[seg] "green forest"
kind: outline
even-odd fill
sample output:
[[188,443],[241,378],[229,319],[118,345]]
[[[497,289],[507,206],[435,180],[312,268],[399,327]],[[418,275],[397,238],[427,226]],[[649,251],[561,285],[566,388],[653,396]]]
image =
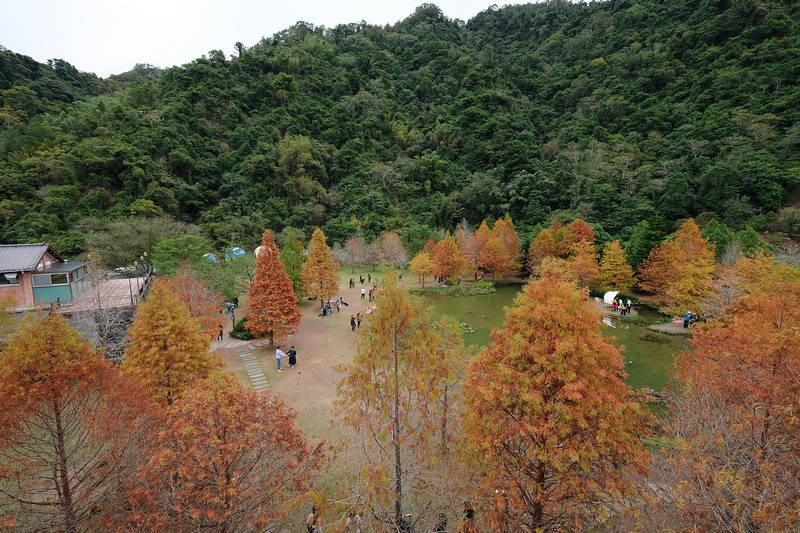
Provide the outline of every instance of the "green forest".
[[164,70],[143,64],[104,80],[58,58],[42,64],[7,49],[0,49],[0,237],[2,243],[48,242],[66,256],[86,256],[93,237],[130,218],[170,217],[206,239],[210,248],[257,247],[264,228],[310,230],[319,225],[333,244],[356,234],[371,239],[397,229],[412,256],[438,228],[451,229],[465,218],[472,226],[511,215],[525,249],[536,232],[556,221],[588,220],[601,240],[629,242],[639,223],[659,214],[674,231],[680,221],[693,216],[702,224],[714,219],[735,231],[753,228],[772,244],[800,237],[800,86],[800,3],[785,0],[619,1],[583,3],[560,1],[486,9],[467,21],[447,19],[436,5],[424,3],[397,25],[343,24],[329,29],[303,21],[250,47],[233,42],[230,51],[210,50],[189,64]]

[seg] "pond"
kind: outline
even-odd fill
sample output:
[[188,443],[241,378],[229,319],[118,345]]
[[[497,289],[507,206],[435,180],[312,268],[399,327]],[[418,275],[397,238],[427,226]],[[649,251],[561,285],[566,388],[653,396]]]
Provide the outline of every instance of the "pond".
[[[624,346],[623,357],[628,375],[625,382],[635,390],[646,388],[662,391],[671,378],[675,357],[689,346],[684,337],[667,335],[653,331],[644,326],[622,323],[618,317],[612,317],[602,329],[603,336],[615,338],[612,342],[616,347]],[[491,329],[502,327],[505,316],[504,308],[513,305],[513,300],[520,289],[519,284],[506,287],[498,287],[495,293],[487,295],[465,296],[454,296],[429,293],[423,297],[434,309],[434,316],[450,315],[460,322],[466,322],[474,331],[463,335],[465,344],[483,348],[489,344]],[[656,312],[639,308],[637,312],[651,322],[661,316]]]

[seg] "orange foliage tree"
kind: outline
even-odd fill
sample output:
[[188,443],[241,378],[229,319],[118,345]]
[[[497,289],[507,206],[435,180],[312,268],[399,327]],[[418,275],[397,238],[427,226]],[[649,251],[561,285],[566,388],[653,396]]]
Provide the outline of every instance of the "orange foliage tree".
[[602,518],[603,499],[617,497],[634,491],[627,469],[642,471],[648,459],[641,440],[647,433],[648,412],[644,406],[631,399],[631,390],[621,381],[625,375],[620,354],[600,333],[601,321],[582,291],[557,271],[546,270],[524,288],[512,307],[507,309],[504,328],[492,331],[492,343],[470,362],[464,390],[466,409],[464,434],[477,466],[482,471],[486,492],[505,491],[504,503],[492,511],[493,531],[567,531]]
[[539,267],[542,261],[548,257],[558,257],[558,246],[554,238],[553,231],[544,228],[537,236],[532,239],[528,252],[528,261],[527,265],[530,272],[535,272]]
[[115,504],[124,501],[129,482],[150,453],[150,438],[161,414],[153,401],[132,378],[119,372],[59,315],[28,315],[0,353],[0,516],[5,515],[4,524],[20,531],[100,531],[99,517],[115,513]]
[[168,283],[187,309],[190,315],[198,324],[202,330],[212,338],[216,337],[221,320],[219,313],[223,300],[222,293],[211,288],[205,280],[199,276],[194,268],[188,264],[184,264],[168,279]]
[[581,240],[572,247],[573,253],[569,260],[569,266],[572,277],[580,286],[593,286],[598,278],[600,274],[598,262],[598,255],[593,244],[585,240]]
[[700,231],[693,219],[689,219],[678,230],[672,240],[653,249],[648,257],[639,268],[640,287],[654,295],[656,301],[666,313],[683,313],[688,309],[696,309],[711,289],[710,283],[716,271],[716,264],[713,244],[701,236]]
[[716,317],[721,317],[727,313],[727,308],[737,299],[746,295],[757,294],[766,291],[765,284],[784,278],[784,281],[790,281],[792,277],[799,282],[797,278],[800,274],[797,270],[776,265],[774,261],[774,256],[758,252],[752,257],[743,255],[732,265],[720,265],[717,275],[711,283],[711,289],[702,302],[702,308]]
[[317,228],[313,233],[308,250],[308,259],[303,265],[301,275],[305,294],[312,298],[319,298],[321,309],[325,304],[325,300],[335,296],[339,289],[340,280],[338,274],[339,264],[333,261],[330,250],[326,243],[327,239],[321,229]]
[[136,377],[146,390],[157,398],[162,404],[171,405],[193,380],[207,377],[212,371],[224,366],[224,361],[209,351],[209,340],[201,331],[175,293],[164,280],[156,280],[152,286],[147,300],[140,305],[128,332],[129,341],[122,367],[128,373]]
[[606,290],[612,290],[623,291],[635,284],[635,279],[632,267],[627,261],[625,251],[620,244],[619,239],[605,245],[599,268],[599,282],[602,288]]
[[298,300],[291,281],[278,257],[278,249],[269,230],[262,234],[261,251],[257,260],[254,279],[249,286],[248,311],[246,318],[245,328],[257,337],[266,336],[271,344],[276,340],[282,340],[289,334],[294,332],[300,323],[301,315],[297,305]]
[[678,445],[670,456],[685,492],[679,498],[686,527],[705,531],[800,531],[800,463],[797,459],[797,444],[800,440],[800,425],[797,414],[800,409],[800,286],[782,283],[769,286],[755,298],[745,297],[735,303],[727,316],[699,329],[691,342],[694,349],[684,353],[678,364],[679,378],[686,388],[672,403],[669,432]]
[[510,216],[506,216],[496,221],[492,229],[491,238],[499,240],[502,244],[502,259],[500,263],[493,272],[504,278],[510,274],[518,271],[521,266],[521,256],[519,248],[519,239]]
[[[347,375],[340,383],[336,404],[344,423],[355,430],[358,446],[367,456],[360,473],[366,497],[371,503],[374,515],[393,531],[398,529],[406,513],[411,513],[415,520],[432,520],[435,509],[448,504],[449,494],[441,490],[440,470],[436,469],[437,458],[430,440],[437,430],[451,433],[439,437],[440,450],[452,440],[455,427],[446,423],[456,418],[454,407],[460,404],[454,396],[453,379],[457,375],[458,357],[463,357],[464,349],[454,325],[432,328],[429,313],[418,300],[394,284],[390,284],[380,292],[381,305],[370,315],[356,337],[356,353],[352,365],[345,368]],[[425,493],[428,501],[408,496]]]
[[323,459],[322,443],[312,449],[295,426],[296,414],[279,398],[266,391],[260,393],[247,389],[232,375],[216,371],[200,386],[192,388],[169,409],[167,423],[158,440],[158,450],[139,473],[141,484],[132,496],[126,530],[141,529],[152,531],[266,531],[277,527],[288,508],[309,490],[309,479]]
[[434,274],[441,279],[448,279],[461,273],[464,266],[464,262],[460,254],[456,244],[449,232],[447,232],[444,239],[435,244],[436,246],[433,258],[434,268]]
[[560,257],[566,258],[573,254],[578,243],[585,241],[594,244],[596,237],[594,232],[589,224],[579,218],[569,224],[559,229],[555,229],[555,239],[558,244]]
[[425,277],[431,275],[433,272],[433,262],[429,254],[423,250],[418,253],[409,263],[409,270],[420,279],[422,283],[422,287],[424,287]]
[[496,236],[492,235],[481,248],[478,265],[484,270],[492,273],[494,280],[499,273],[501,275],[508,270],[506,262],[505,249],[504,245],[501,239]]

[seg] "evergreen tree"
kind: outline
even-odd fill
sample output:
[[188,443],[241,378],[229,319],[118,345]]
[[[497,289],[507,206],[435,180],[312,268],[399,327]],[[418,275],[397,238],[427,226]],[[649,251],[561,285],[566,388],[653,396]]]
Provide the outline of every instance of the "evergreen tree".
[[266,336],[271,344],[284,338],[288,335],[295,332],[300,323],[301,314],[297,306],[298,299],[293,289],[291,281],[278,257],[278,250],[270,231],[263,232],[254,280],[249,286],[248,312],[245,328],[257,337]]
[[721,258],[727,247],[732,240],[734,240],[735,236],[726,226],[715,219],[712,219],[706,226],[701,233],[702,237],[706,238],[715,245],[715,254],[717,261]]
[[665,221],[661,215],[653,215],[648,219],[637,224],[636,229],[631,237],[626,250],[629,262],[634,269],[638,269],[639,265],[648,257],[652,249],[665,241],[668,235]]
[[284,268],[292,283],[295,294],[299,297],[303,296],[303,285],[301,279],[302,266],[306,259],[306,254],[301,242],[297,238],[294,229],[290,229],[283,246],[278,256],[279,261],[283,264]]
[[742,253],[746,256],[753,257],[760,252],[763,252],[766,248],[758,233],[751,227],[747,226],[745,230],[739,233],[736,238],[742,247]]

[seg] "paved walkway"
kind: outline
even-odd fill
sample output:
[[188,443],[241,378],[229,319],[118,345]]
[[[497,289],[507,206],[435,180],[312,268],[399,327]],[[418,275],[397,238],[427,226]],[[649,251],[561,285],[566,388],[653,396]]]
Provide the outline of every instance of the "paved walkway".
[[253,387],[256,391],[261,391],[269,387],[266,377],[260,364],[255,357],[249,344],[235,348],[235,352],[239,355],[242,360]]
[[250,341],[246,341],[233,338],[225,335],[222,341],[216,341],[216,340],[211,343],[210,351],[213,352],[219,349],[233,349],[238,348],[244,346],[249,346]]

